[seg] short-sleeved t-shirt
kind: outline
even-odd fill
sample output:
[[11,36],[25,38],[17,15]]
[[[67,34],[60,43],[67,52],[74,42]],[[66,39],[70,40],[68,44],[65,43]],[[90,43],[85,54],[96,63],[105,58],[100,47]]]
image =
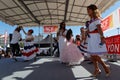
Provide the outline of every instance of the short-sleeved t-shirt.
[[89,30],[90,32],[95,30],[96,28],[97,30],[97,25],[101,24],[101,20],[99,19],[97,19],[95,20],[89,24]]
[[21,38],[21,34],[19,32],[15,31],[14,31],[12,35],[12,37],[11,44],[15,44],[18,43]]

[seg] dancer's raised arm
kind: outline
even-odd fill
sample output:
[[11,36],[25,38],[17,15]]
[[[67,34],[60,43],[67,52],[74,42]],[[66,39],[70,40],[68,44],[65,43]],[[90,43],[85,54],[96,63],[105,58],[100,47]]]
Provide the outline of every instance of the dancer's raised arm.
[[27,34],[23,28],[22,26],[21,28],[23,31],[26,36]]

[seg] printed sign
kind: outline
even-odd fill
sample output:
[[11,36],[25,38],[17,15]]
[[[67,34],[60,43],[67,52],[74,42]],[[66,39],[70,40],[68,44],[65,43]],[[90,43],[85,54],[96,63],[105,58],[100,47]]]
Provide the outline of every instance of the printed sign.
[[44,33],[56,33],[58,29],[58,26],[44,26]]
[[101,26],[103,31],[104,31],[110,28],[111,27],[113,27],[113,16],[111,15],[106,18],[102,20],[102,25]]
[[113,36],[106,38],[106,43],[107,49],[109,54],[114,54],[112,53],[116,54],[120,54],[120,35],[115,35],[117,36]]

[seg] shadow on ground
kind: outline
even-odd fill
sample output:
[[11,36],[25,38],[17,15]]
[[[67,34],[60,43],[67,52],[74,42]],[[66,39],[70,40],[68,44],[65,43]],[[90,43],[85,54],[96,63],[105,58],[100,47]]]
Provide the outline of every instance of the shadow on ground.
[[[120,66],[118,65],[116,65],[109,63],[111,67],[111,72],[112,72],[110,76],[111,77],[105,77],[105,73],[102,68],[101,66],[102,72],[103,73],[96,78],[88,76],[87,77],[88,72],[91,75],[94,70],[93,66],[92,64],[88,64],[88,62],[84,62],[80,65],[71,67],[65,66],[67,65],[60,64],[59,59],[55,58],[38,58],[38,59],[35,63],[34,61],[24,62],[18,61],[20,62],[16,62],[11,59],[4,59],[0,60],[0,80],[119,80],[120,78],[120,74],[119,76],[120,70]],[[80,76],[83,75],[85,76]]]
[[6,60],[10,60],[12,61],[5,61],[5,63],[3,63],[4,59],[0,64],[0,80],[75,80],[74,76],[70,67],[69,69],[67,66],[60,64],[60,62],[56,60],[55,61],[53,60],[54,61],[50,60],[51,61],[47,60],[46,61],[46,62],[41,63],[41,61],[40,63],[41,59],[37,59],[39,60],[35,62],[32,61],[28,62],[15,62],[11,60],[12,59],[8,59]]

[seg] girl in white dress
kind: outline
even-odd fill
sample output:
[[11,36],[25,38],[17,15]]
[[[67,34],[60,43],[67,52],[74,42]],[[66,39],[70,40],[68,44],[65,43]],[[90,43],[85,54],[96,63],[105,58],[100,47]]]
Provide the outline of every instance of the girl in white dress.
[[109,67],[105,64],[105,61],[104,63],[99,55],[102,54],[107,53],[106,45],[105,44],[105,40],[101,27],[101,21],[99,11],[97,7],[95,6],[97,5],[91,5],[87,7],[87,11],[90,18],[91,18],[89,26],[89,35],[90,37],[88,39],[88,46],[87,50],[88,52],[91,56],[91,58],[93,62],[95,69],[93,76],[97,77],[96,76],[100,73],[101,73],[101,71],[98,65],[99,62],[103,67],[106,73],[106,76],[109,76],[110,75],[110,71]]
[[60,25],[60,27],[57,35],[58,37],[59,48],[60,56],[60,62],[62,62],[61,59],[61,57],[63,53],[63,49],[65,45],[66,41],[66,37],[65,39],[67,31],[65,27],[66,26],[65,22],[61,22]]
[[26,62],[34,58],[35,61],[36,59],[36,53],[39,51],[38,48],[35,47],[33,43],[34,38],[32,34],[33,32],[33,30],[31,29],[27,31],[29,32],[27,33],[23,30],[26,35],[26,38],[24,44],[24,49],[22,53],[23,56],[22,56],[25,62]]
[[73,65],[80,64],[84,59],[84,58],[80,51],[75,43],[73,43],[73,40],[72,31],[73,30],[69,29],[66,35],[66,40],[67,40],[65,44],[65,46],[63,50],[62,57],[61,55],[62,62],[67,63],[69,65]]

